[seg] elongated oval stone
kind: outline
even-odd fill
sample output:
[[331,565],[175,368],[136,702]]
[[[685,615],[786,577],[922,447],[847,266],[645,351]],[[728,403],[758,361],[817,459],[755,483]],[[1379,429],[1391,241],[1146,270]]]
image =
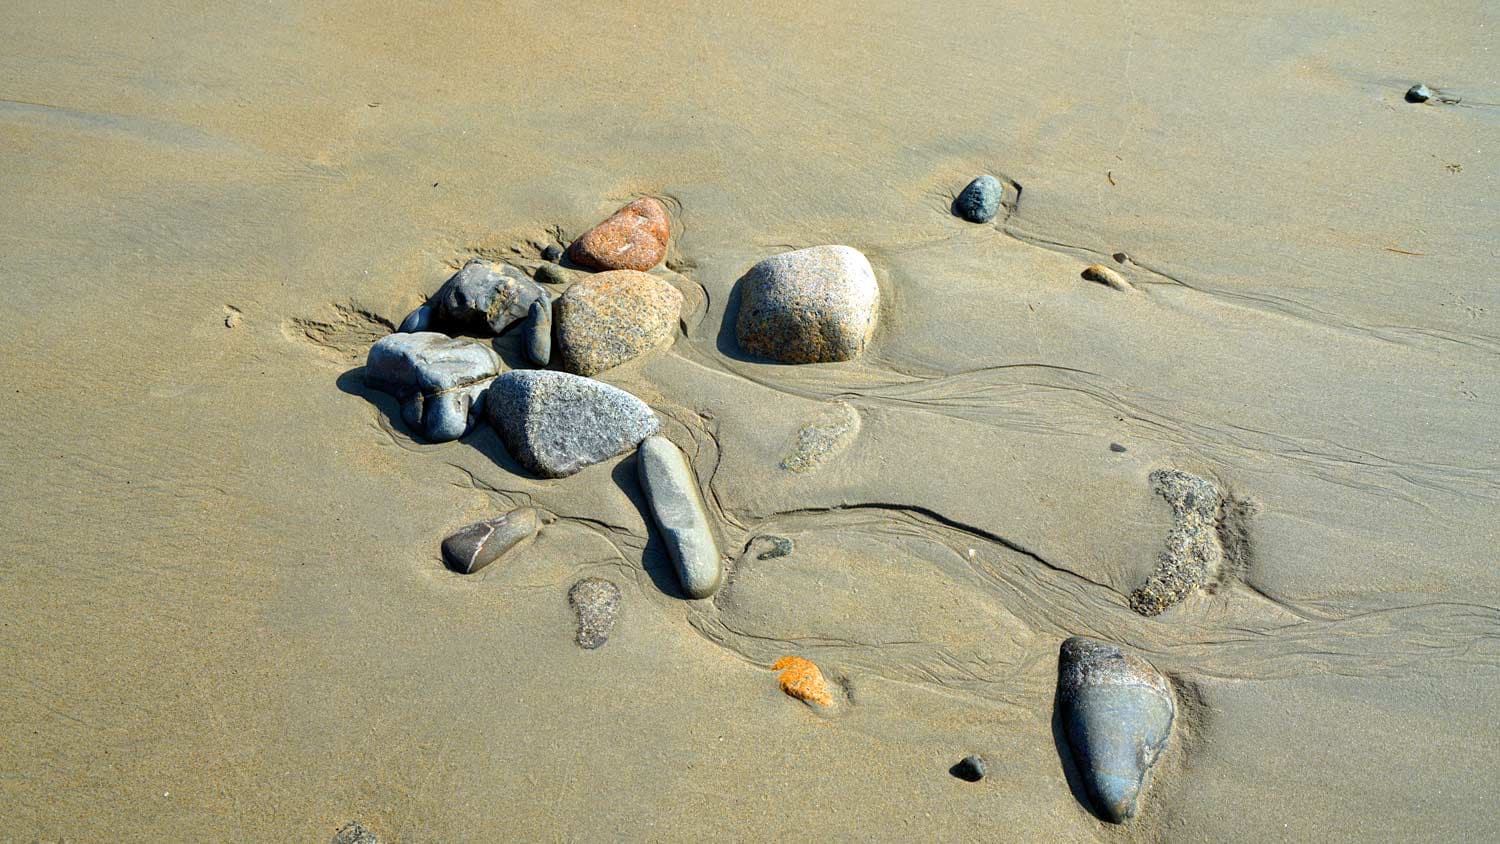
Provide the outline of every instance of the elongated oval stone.
[[549,364],[551,356],[552,320],[552,304],[549,297],[542,295],[531,304],[525,330],[526,351],[529,361],[535,365],[544,367]]
[[700,490],[685,456],[671,441],[659,434],[647,438],[641,443],[638,454],[639,480],[649,502],[653,516],[676,568],[683,591],[694,599],[708,598],[718,589],[722,576],[722,562]]
[[441,548],[445,562],[455,571],[462,574],[472,574],[493,562],[512,549],[535,536],[541,524],[538,512],[534,508],[522,507],[498,517],[464,526],[443,540]]
[[1149,786],[1149,775],[1169,740],[1175,715],[1175,699],[1168,681],[1144,660],[1111,644],[1082,637],[1072,637],[1061,644],[1059,660],[1058,703],[1068,743],[1089,796],[1102,816],[1113,822],[1120,823],[1136,815],[1139,799]]

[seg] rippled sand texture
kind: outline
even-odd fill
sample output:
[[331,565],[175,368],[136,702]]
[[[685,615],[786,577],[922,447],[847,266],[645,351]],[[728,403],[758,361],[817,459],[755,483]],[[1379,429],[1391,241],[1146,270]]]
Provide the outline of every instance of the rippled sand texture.
[[[1496,286],[1500,14],[1480,3],[1205,10],[1200,4],[757,4],[747,9],[628,3],[142,5],[14,2],[0,5],[0,235],[3,415],[0,832],[15,839],[324,841],[353,819],[388,841],[771,839],[795,829],[829,840],[1484,840],[1494,835],[1500,618],[1495,516],[1500,500],[1500,295]],[[662,275],[687,297],[674,346],[600,376],[650,402],[697,470],[732,568],[713,601],[684,602],[642,508],[631,456],[555,481],[525,477],[488,428],[443,446],[415,443],[390,398],[362,386],[365,351],[472,255],[536,267],[541,247],[574,237],[644,193],[668,205],[675,232]],[[1138,820],[1110,827],[1084,806],[1052,720],[1057,644],[1073,633],[1124,644],[1172,676],[1183,699],[1178,730]],[[867,254],[883,287],[879,330],[858,362],[790,368],[744,359],[733,342],[735,280],[767,254],[826,242]],[[1168,550],[1174,511],[1149,478],[1171,468],[1208,481],[1234,504],[1210,586],[1148,618],[1127,603]],[[448,572],[437,551],[448,531],[524,504],[558,515],[533,544],[471,578]],[[580,649],[569,586],[591,575],[620,586],[620,615],[604,648]],[[826,713],[782,694],[770,665],[788,654],[814,661],[840,700]],[[954,193],[983,171],[1006,181],[1008,206],[986,226],[951,216]],[[1462,100],[1413,106],[1401,96],[1418,79]],[[990,761],[977,785],[946,773],[970,752]],[[1134,293],[1080,277],[1091,263],[1116,269]],[[520,366],[519,332],[496,347]]]

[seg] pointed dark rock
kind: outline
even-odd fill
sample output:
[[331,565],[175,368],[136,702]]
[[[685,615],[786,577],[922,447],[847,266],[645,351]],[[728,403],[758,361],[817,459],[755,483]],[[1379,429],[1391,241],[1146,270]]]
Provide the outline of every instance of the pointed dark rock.
[[994,219],[1001,205],[1003,190],[1001,183],[994,176],[986,174],[976,178],[967,185],[954,202],[954,209],[961,218],[974,223],[988,223]]
[[1068,744],[1088,794],[1100,816],[1118,824],[1136,815],[1140,797],[1148,790],[1150,773],[1169,740],[1175,715],[1175,699],[1168,681],[1145,661],[1109,643],[1075,636],[1065,641],[1060,648],[1057,699]]
[[456,531],[444,540],[441,547],[445,562],[455,571],[461,574],[471,574],[483,568],[536,534],[541,523],[537,510],[523,506],[502,516],[468,525]]

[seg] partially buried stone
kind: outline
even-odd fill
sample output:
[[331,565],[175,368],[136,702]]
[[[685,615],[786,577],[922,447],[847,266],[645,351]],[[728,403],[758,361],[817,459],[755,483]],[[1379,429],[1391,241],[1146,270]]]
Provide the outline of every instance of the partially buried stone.
[[643,197],[628,204],[573,242],[567,252],[574,262],[594,270],[610,270],[629,269],[643,271],[656,266],[664,257],[670,234],[670,222],[664,206],[653,197]]
[[1427,102],[1433,95],[1431,89],[1423,83],[1417,83],[1407,90],[1404,98],[1409,102],[1418,104]]
[[983,779],[987,772],[987,766],[982,756],[975,754],[966,757],[950,768],[950,773],[960,779],[970,782],[977,782]]
[[379,844],[378,837],[371,831],[366,828],[358,821],[352,821],[339,829],[331,840],[331,844]]
[[629,393],[598,381],[565,373],[545,370],[511,370],[495,379],[485,401],[485,416],[500,435],[510,453],[529,471],[546,478],[565,477],[635,447],[641,440],[659,431],[660,423],[648,405]]
[[482,259],[472,259],[443,285],[428,303],[432,308],[432,324],[447,330],[481,332],[499,334],[512,324],[526,316],[532,302],[545,294],[543,289],[517,268],[507,265],[495,265]]
[[541,250],[541,257],[546,261],[555,263],[562,258],[563,252],[560,246],[556,244],[549,244]]
[[774,255],[755,264],[741,281],[741,305],[736,328],[738,343],[744,351],[780,362],[801,363],[848,361],[860,355],[874,330],[878,316],[879,288],[868,260],[857,250],[843,245],[825,245]]
[[487,347],[432,332],[388,335],[375,343],[368,354],[364,377],[370,387],[392,394],[402,402],[402,417],[409,427],[436,443],[460,438],[473,423],[484,394],[499,371],[500,361],[495,352]]
[[1218,529],[1224,498],[1218,487],[1206,479],[1175,469],[1157,469],[1148,476],[1154,491],[1167,501],[1173,512],[1173,521],[1168,533],[1164,551],[1158,557],[1157,566],[1145,582],[1129,595],[1131,609],[1145,616],[1156,616],[1217,577],[1224,559],[1224,552]]
[[1101,284],[1122,292],[1131,292],[1135,290],[1134,286],[1118,272],[1106,266],[1095,264],[1087,267],[1081,272],[1081,277],[1086,280]]
[[442,543],[441,550],[446,563],[459,574],[473,574],[536,535],[543,520],[536,509],[524,506],[502,516],[468,525],[451,534]]
[[765,535],[756,538],[755,543],[763,542],[770,547],[756,555],[756,560],[761,561],[787,556],[793,552],[795,546],[793,539],[774,535]]
[[577,637],[578,644],[585,649],[597,649],[607,642],[619,611],[621,596],[620,589],[611,581],[597,577],[586,577],[576,582],[569,591],[568,599],[578,618]]
[[556,264],[543,264],[536,269],[535,280],[540,283],[544,283],[552,285],[567,285],[570,281],[569,272]]
[[658,435],[649,437],[641,443],[638,458],[639,481],[646,494],[653,516],[676,568],[683,591],[695,600],[710,597],[718,589],[722,576],[722,560],[701,493],[685,456],[669,439]]
[[674,287],[660,278],[634,270],[616,270],[589,276],[571,285],[558,300],[555,307],[558,351],[562,367],[576,374],[588,376],[607,370],[658,347],[672,343],[684,296]]
[[528,360],[535,365],[545,367],[551,359],[552,309],[550,298],[544,295],[532,303],[525,328],[526,349]]
[[413,311],[404,319],[397,330],[400,333],[414,333],[429,330],[432,324],[433,308],[429,305],[424,304]]
[[955,200],[954,209],[961,218],[974,223],[988,223],[994,219],[999,209],[1003,195],[1003,187],[997,178],[987,174],[976,178],[967,185]]
[[1140,798],[1149,787],[1149,776],[1169,740],[1175,715],[1175,699],[1168,681],[1148,663],[1114,645],[1082,637],[1067,639],[1060,648],[1057,698],[1066,737],[1085,788],[1097,811],[1109,821],[1120,823],[1136,815]]

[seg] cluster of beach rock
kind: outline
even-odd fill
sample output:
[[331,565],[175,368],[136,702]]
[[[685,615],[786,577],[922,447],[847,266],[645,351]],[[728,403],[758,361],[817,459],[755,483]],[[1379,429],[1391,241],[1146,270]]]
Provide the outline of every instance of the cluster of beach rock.
[[[684,295],[672,284],[651,272],[666,256],[673,227],[666,207],[652,196],[630,202],[567,246],[543,251],[544,263],[531,278],[518,268],[477,258],[469,261],[369,351],[364,377],[369,386],[396,396],[408,428],[432,442],[455,441],[480,424],[490,424],[520,467],[539,478],[563,478],[635,449],[639,484],[686,597],[711,598],[724,582],[723,557],[695,474],[685,453],[663,434],[653,409],[634,395],[591,377],[670,345],[676,336]],[[1134,815],[1150,774],[1170,735],[1176,709],[1169,681],[1144,661],[1104,642],[1075,638],[1062,643],[1057,702],[1073,757],[1097,812],[1118,822]],[[821,245],[772,255],[749,267],[741,282],[735,337],[743,352],[786,365],[851,361],[866,350],[879,320],[881,292],[872,264],[857,250],[845,245]],[[443,561],[459,574],[474,574],[530,541],[555,518],[543,509],[522,507],[456,530],[440,543]],[[590,650],[606,644],[620,606],[620,587],[604,578],[586,577],[571,585],[566,598],[578,616],[577,644]],[[775,664],[783,690],[815,707],[835,707],[841,698],[813,663],[790,655]],[[992,222],[1003,205],[1005,185],[988,174],[967,185],[954,202],[954,214],[975,223]],[[497,336],[519,324],[530,369],[507,370],[494,348],[467,338]],[[1188,575],[1159,577],[1143,591],[1163,606],[1202,580],[1195,568]],[[1180,518],[1211,518],[1187,491],[1190,481],[1173,476],[1163,481]],[[974,780],[984,777],[984,761],[972,756],[955,767],[955,775]],[[808,436],[842,437],[858,430],[836,418]],[[1177,543],[1199,564],[1207,551],[1192,543],[1198,534],[1183,528]],[[558,264],[564,260],[589,274],[565,273]]]

